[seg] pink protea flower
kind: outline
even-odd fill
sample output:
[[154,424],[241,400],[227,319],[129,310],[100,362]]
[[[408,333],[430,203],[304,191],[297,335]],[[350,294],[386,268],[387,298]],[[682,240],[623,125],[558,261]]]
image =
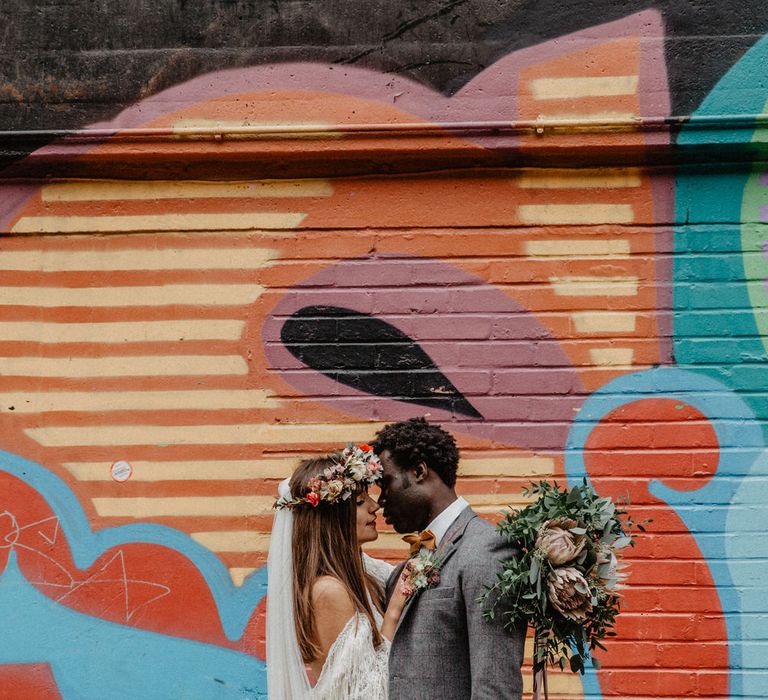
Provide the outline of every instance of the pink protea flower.
[[584,548],[586,540],[584,534],[574,534],[571,530],[578,525],[574,520],[566,518],[557,518],[546,522],[540,530],[536,540],[536,547],[543,551],[552,566],[556,567],[573,561]]
[[573,567],[560,567],[549,575],[547,597],[552,606],[566,618],[577,621],[583,621],[592,609],[591,598],[588,583],[579,571]]

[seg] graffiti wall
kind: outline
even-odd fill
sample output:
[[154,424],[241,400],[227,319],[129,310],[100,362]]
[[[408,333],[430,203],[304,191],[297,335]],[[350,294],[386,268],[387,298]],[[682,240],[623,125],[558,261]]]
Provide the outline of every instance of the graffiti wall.
[[[449,96],[396,72],[328,61],[263,63],[180,79],[88,129],[100,130],[99,140],[50,142],[9,168],[0,184],[0,596],[0,699],[265,698],[266,559],[276,486],[300,457],[370,438],[385,422],[425,414],[455,433],[463,450],[458,490],[482,516],[494,521],[505,506],[523,503],[522,489],[532,478],[577,482],[585,476],[605,495],[630,498],[634,517],[653,519],[631,553],[624,612],[599,670],[551,677],[552,698],[768,698],[766,544],[768,377],[765,370],[767,174],[757,161],[723,168],[653,167],[636,162],[561,166],[536,131],[491,135],[441,126],[476,122],[622,124],[622,129],[561,135],[556,148],[637,152],[747,139],[760,149],[768,41],[762,38],[729,61],[723,56],[691,120],[742,115],[740,132],[632,128],[632,120],[663,123],[684,100],[670,42],[674,25],[661,10],[644,10],[508,49]],[[487,167],[351,175],[332,171],[334,153],[420,150],[406,133],[433,125],[438,133],[430,148],[479,158]],[[272,150],[278,163],[323,163],[323,176],[250,175],[249,160]],[[370,553],[395,560],[405,555],[401,539],[383,523]],[[56,161],[56,177],[29,177],[25,166]],[[534,166],[510,164],[508,154],[545,153]],[[201,174],[199,159],[220,159],[222,166]],[[349,125],[377,131],[363,145]]]

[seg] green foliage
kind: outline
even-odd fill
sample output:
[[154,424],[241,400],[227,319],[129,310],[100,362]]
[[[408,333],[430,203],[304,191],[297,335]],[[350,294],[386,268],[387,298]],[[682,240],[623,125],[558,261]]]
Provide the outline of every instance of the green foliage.
[[[606,497],[599,497],[585,481],[571,489],[543,481],[533,484],[523,492],[535,500],[522,509],[508,512],[498,526],[498,531],[520,549],[519,556],[504,562],[497,576],[497,582],[481,598],[485,616],[490,619],[501,616],[508,627],[525,620],[535,631],[534,672],[553,666],[584,674],[586,660],[598,665],[591,653],[596,649],[606,649],[600,641],[615,634],[613,630],[621,605],[620,595],[616,589],[621,575],[617,571],[618,551],[635,543],[629,533],[636,526],[623,506]],[[557,544],[563,541],[579,545],[563,551],[574,553],[566,562],[557,558]],[[554,533],[560,538],[555,546],[547,546],[545,535]],[[566,581],[565,605],[557,587],[563,576]],[[575,600],[582,605],[573,611],[566,607]]]

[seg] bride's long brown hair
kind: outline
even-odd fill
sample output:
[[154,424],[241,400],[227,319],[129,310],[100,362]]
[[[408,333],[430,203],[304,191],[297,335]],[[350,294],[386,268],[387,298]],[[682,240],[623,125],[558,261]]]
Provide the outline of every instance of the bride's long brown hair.
[[[304,503],[293,510],[292,549],[294,613],[297,640],[304,662],[309,663],[320,656],[312,606],[312,586],[320,576],[329,575],[339,580],[347,590],[357,610],[367,616],[371,624],[374,646],[378,647],[383,640],[377,628],[368,597],[369,590],[380,612],[383,605],[383,590],[365,571],[357,538],[356,515],[356,497],[332,503],[321,501],[316,508]],[[294,497],[307,495],[308,482],[320,472],[336,463],[332,457],[326,456],[302,461],[290,478],[290,491]]]

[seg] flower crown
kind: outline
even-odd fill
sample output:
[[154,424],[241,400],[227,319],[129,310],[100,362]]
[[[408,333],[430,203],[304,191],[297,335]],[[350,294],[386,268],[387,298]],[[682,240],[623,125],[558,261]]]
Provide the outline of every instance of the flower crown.
[[368,444],[355,445],[351,443],[341,451],[335,453],[331,456],[335,461],[334,465],[325,469],[309,481],[307,494],[303,497],[281,497],[273,504],[276,509],[286,508],[292,509],[305,504],[317,507],[321,501],[333,504],[337,502],[347,500],[360,489],[373,485],[381,478],[382,466],[379,458]]

